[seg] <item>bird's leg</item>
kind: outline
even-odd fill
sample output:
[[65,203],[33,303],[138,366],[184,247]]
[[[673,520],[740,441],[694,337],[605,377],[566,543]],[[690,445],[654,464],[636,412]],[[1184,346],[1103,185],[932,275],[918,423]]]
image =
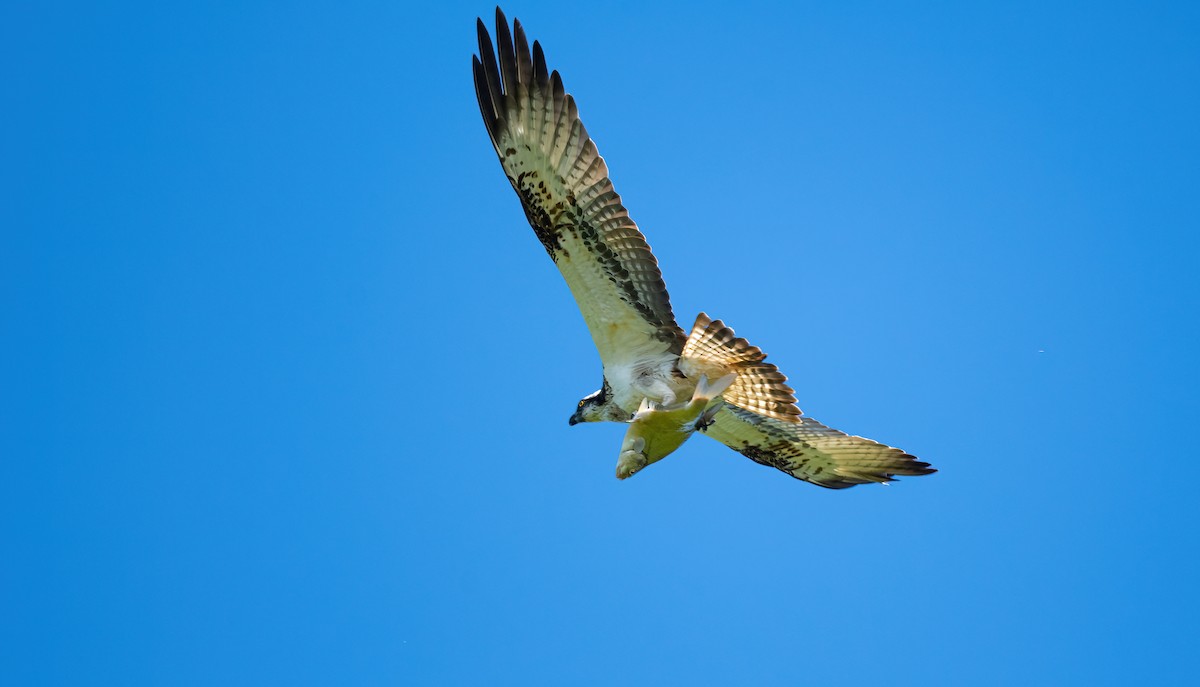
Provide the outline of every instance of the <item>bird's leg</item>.
[[698,431],[705,432],[715,421],[715,416],[722,406],[722,403],[715,403],[705,409],[697,419],[695,423],[695,427]]
[[676,395],[668,383],[664,380],[647,375],[642,386],[644,391],[648,397],[656,397],[662,399],[656,404],[660,407],[672,406],[676,400]]

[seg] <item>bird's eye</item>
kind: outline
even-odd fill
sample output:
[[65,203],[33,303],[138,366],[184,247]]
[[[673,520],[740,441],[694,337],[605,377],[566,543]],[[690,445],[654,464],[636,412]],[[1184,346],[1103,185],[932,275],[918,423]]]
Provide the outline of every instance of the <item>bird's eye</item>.
[[584,401],[580,401],[577,406],[577,409],[582,409],[584,405]]

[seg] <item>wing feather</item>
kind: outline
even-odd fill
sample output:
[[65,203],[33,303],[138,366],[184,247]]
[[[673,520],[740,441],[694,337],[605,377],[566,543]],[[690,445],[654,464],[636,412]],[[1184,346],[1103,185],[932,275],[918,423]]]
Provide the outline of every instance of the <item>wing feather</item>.
[[477,30],[479,49],[482,56],[480,67],[474,71],[477,96],[490,137],[499,154],[497,138],[499,132],[504,126],[505,111],[499,89],[492,88],[489,84],[500,84],[500,78],[495,59],[493,45],[482,19],[477,19]]
[[706,434],[757,462],[778,469],[795,477],[827,488],[841,489],[872,482],[886,483],[894,480],[895,476],[916,476],[930,474],[937,470],[903,451],[862,437],[852,436],[826,426],[808,417],[802,417],[796,422],[785,422],[754,413],[727,403],[717,414]]
[[626,211],[608,176],[608,169],[579,117],[573,97],[565,93],[558,71],[548,73],[542,48],[536,41],[530,47],[521,24],[515,21],[511,33],[506,18],[498,8],[496,20],[496,51],[481,19],[477,24],[480,55],[472,64],[481,115],[503,167],[520,200],[534,232],[567,281],[578,304],[605,366],[681,352],[686,337],[677,325],[659,267],[645,239]]

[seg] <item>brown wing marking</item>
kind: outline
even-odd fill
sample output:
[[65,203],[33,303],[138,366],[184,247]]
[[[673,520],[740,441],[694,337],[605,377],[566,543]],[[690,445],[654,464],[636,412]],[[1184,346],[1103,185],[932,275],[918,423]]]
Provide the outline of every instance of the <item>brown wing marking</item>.
[[826,426],[808,417],[802,417],[796,422],[785,422],[761,416],[727,403],[718,413],[706,434],[757,462],[778,469],[795,477],[827,488],[840,489],[873,482],[886,483],[898,476],[920,476],[936,472],[930,465],[903,451],[862,437],[852,436]]
[[477,24],[480,55],[472,60],[478,103],[488,134],[535,234],[567,280],[606,366],[622,357],[680,353],[685,338],[675,319],[658,264],[641,232],[629,216],[609,178],[608,169],[579,117],[574,99],[566,93],[557,71],[549,72],[541,46],[535,41],[531,48],[519,22],[514,22],[512,32],[504,15],[497,8],[495,49],[482,19]]

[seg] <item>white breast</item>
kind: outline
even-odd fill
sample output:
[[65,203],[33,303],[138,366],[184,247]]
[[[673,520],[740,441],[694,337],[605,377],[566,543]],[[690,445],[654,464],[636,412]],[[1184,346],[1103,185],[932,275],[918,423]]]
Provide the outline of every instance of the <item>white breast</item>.
[[674,369],[678,358],[673,354],[665,353],[653,357],[619,362],[606,367],[604,373],[613,391],[613,399],[617,405],[631,413],[637,409],[643,399],[647,398],[660,405],[668,394],[674,394],[675,400],[690,398],[695,386],[694,381],[674,375]]

